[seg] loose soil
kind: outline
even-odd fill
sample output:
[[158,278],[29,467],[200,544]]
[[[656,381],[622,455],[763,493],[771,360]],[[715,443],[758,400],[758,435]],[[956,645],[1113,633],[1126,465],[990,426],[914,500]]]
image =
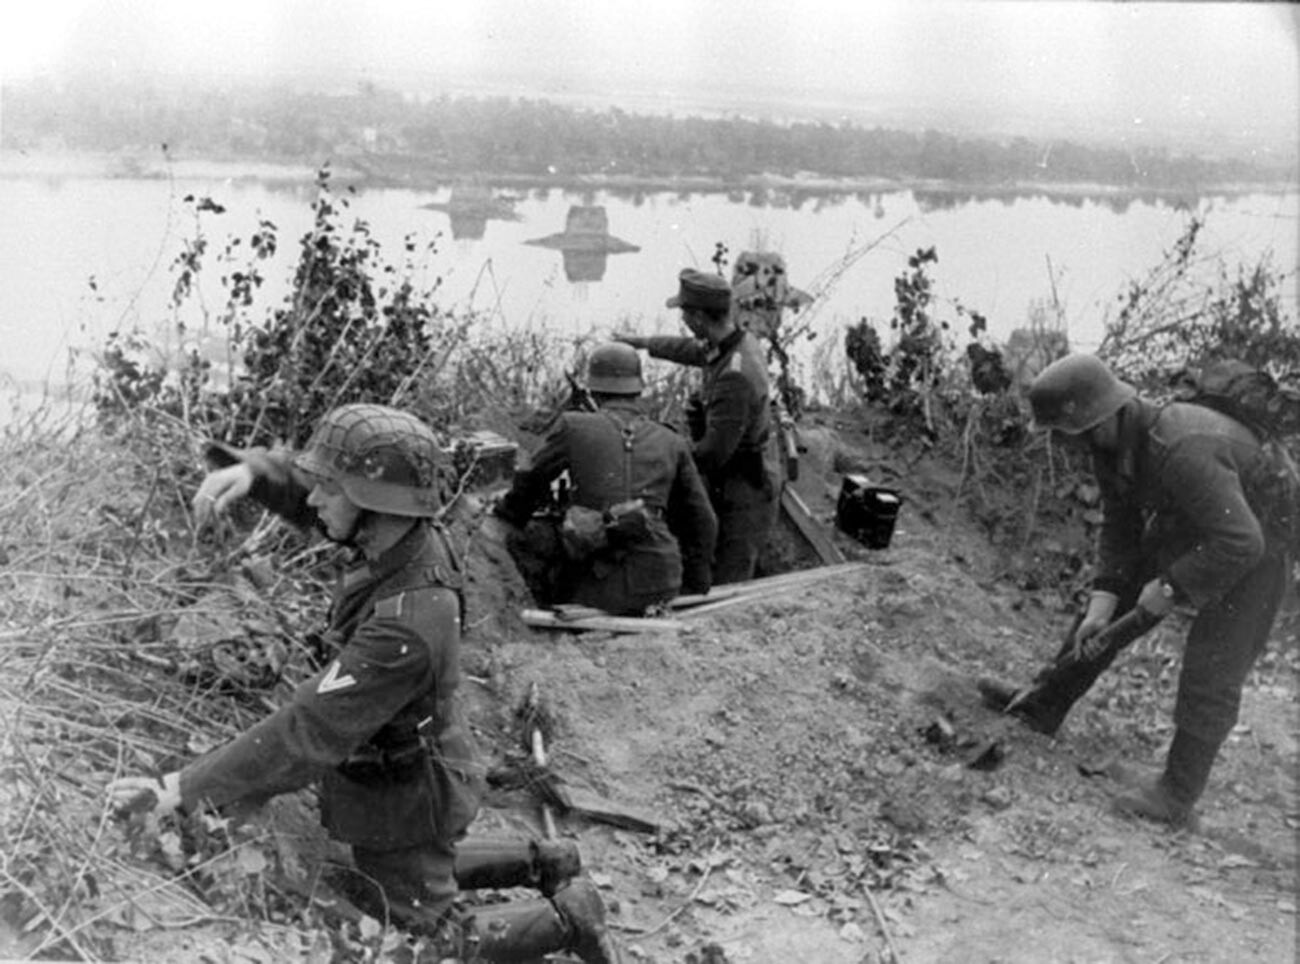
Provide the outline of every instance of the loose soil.
[[[900,478],[881,474],[900,466],[851,428],[808,429],[799,492],[825,522],[832,520],[842,465],[864,466],[903,490],[907,500],[889,549],[869,552],[836,535],[846,553],[871,563],[863,572],[703,616],[681,635],[516,637],[480,652],[486,677],[477,703],[508,705],[535,682],[560,723],[554,761],[564,776],[662,816],[669,828],[658,840],[586,823],[566,824],[615,911],[610,918],[636,958],[651,961],[857,962],[896,959],[908,962],[1292,961],[1296,959],[1297,715],[1294,638],[1265,658],[1247,690],[1240,722],[1220,758],[1202,808],[1200,833],[1176,832],[1109,813],[1116,759],[1157,772],[1167,743],[1183,621],[1138,644],[1076,708],[1054,740],[982,708],[973,683],[983,673],[1023,682],[1055,649],[1070,616],[1053,593],[1030,594],[992,575],[994,552],[954,505],[955,481],[942,466],[920,459]],[[979,769],[970,758],[995,743]]]
[[[823,522],[832,519],[842,471],[860,470],[902,490],[905,501],[889,548],[872,552],[837,534],[845,555],[867,563],[861,571],[689,619],[686,632],[641,634],[551,633],[528,630],[516,618],[526,599],[499,546],[474,540],[464,689],[474,729],[495,766],[519,761],[520,738],[515,711],[535,686],[548,712],[550,764],[565,780],[655,816],[664,826],[654,835],[561,815],[557,832],[576,841],[631,960],[662,964],[742,962],[1280,962],[1296,960],[1298,688],[1295,635],[1282,630],[1248,685],[1241,718],[1215,769],[1196,834],[1111,815],[1107,801],[1120,787],[1112,761],[1157,768],[1171,734],[1170,718],[1183,624],[1177,618],[1134,647],[1076,708],[1056,738],[1037,735],[981,707],[973,682],[982,674],[1022,681],[1053,653],[1068,620],[1068,602],[1053,588],[1026,589],[1032,577],[1008,578],[1007,557],[959,505],[960,474],[918,450],[906,454],[875,443],[854,422],[813,416],[805,427],[799,492]],[[328,943],[226,911],[217,919],[164,929],[124,928],[114,941],[117,959],[161,961],[331,960]],[[525,790],[496,788],[474,830],[476,834],[541,834],[538,799]],[[281,805],[258,817],[279,836],[310,837],[301,813]],[[10,932],[12,954],[31,945]]]

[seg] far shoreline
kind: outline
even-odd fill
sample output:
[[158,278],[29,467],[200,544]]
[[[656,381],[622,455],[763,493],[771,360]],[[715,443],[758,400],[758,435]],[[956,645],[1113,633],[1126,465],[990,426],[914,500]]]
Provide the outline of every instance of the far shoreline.
[[740,178],[621,175],[542,175],[470,173],[422,168],[406,157],[350,156],[309,164],[294,161],[247,158],[191,158],[169,155],[160,160],[144,159],[146,152],[44,152],[0,149],[0,179],[75,179],[205,181],[226,181],[232,183],[313,184],[321,167],[328,166],[333,183],[364,189],[393,189],[435,193],[467,182],[497,188],[709,193],[769,190],[796,192],[809,195],[879,194],[907,191],[964,196],[994,197],[1041,196],[1065,200],[1087,198],[1185,200],[1191,198],[1263,194],[1284,196],[1300,192],[1300,181],[1221,183],[1192,186],[1138,186],[1083,182],[959,182],[918,178],[898,179],[881,177],[831,178],[805,172],[796,175],[754,174]]

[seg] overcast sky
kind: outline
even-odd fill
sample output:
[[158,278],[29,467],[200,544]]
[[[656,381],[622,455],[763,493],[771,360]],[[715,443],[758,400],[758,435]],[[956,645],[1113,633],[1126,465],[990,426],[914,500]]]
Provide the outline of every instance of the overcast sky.
[[361,79],[463,93],[471,89],[687,112],[691,107],[753,111],[760,104],[779,118],[814,112],[823,117],[878,105],[912,104],[966,116],[979,124],[988,116],[1100,123],[1139,135],[1157,126],[1212,137],[1294,144],[1300,139],[1300,76],[1296,8],[1284,3],[983,2],[976,0],[511,0],[32,0],[6,6],[0,45],[4,76],[16,78],[70,64],[242,77],[329,75],[345,87]]

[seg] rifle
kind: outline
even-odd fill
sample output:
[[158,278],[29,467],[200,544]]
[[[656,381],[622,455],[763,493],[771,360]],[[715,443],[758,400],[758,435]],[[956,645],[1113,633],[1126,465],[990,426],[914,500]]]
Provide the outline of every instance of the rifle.
[[592,394],[585,386],[579,383],[573,372],[565,371],[564,376],[569,388],[568,397],[550,413],[538,426],[535,419],[532,426],[527,426],[527,430],[533,431],[542,436],[548,435],[555,426],[562,414],[567,411],[577,411],[596,412],[598,407]]
[[795,423],[793,419],[779,402],[773,402],[773,418],[775,423],[779,453],[783,462],[785,478],[791,482],[797,481],[799,474],[799,457]]
[[570,388],[570,396],[564,410],[594,412],[599,409],[590,390],[585,386],[579,383],[573,372],[565,371],[565,378]]

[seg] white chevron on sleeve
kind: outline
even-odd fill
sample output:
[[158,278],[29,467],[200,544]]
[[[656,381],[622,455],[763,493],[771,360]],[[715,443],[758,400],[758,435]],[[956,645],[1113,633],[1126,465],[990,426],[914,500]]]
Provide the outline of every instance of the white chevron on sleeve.
[[340,676],[341,663],[336,659],[330,666],[325,675],[318,684],[317,695],[323,695],[355,685],[356,679],[350,674]]

